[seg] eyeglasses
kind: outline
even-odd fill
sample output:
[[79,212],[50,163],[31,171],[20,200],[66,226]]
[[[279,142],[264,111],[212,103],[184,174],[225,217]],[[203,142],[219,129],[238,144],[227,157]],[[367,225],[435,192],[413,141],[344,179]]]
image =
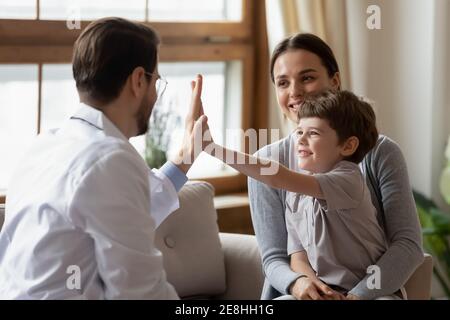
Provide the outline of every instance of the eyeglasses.
[[149,76],[151,76],[149,77],[155,76],[157,77],[156,82],[156,86],[157,98],[160,99],[164,93],[166,89],[168,82],[158,74],[151,73],[147,72],[144,73]]

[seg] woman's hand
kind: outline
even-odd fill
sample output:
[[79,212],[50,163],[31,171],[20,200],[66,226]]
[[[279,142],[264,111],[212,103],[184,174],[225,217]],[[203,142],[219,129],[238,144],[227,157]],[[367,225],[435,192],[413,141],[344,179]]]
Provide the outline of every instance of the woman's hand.
[[292,287],[291,293],[296,299],[301,300],[345,300],[345,296],[333,290],[328,286],[324,283],[318,279],[311,279],[308,277],[302,277],[297,279]]
[[351,294],[347,294],[346,299],[347,300],[361,300],[361,298],[355,295]]

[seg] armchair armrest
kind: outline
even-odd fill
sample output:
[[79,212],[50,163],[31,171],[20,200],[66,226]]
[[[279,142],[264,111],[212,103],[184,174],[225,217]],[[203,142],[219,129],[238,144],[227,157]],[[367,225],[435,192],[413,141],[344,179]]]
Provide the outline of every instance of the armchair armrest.
[[260,300],[264,277],[262,269],[261,258],[255,236],[242,234],[220,233],[219,235],[225,259],[226,285],[226,292],[214,298],[224,300],[244,300],[242,299],[256,300]]
[[433,261],[432,256],[428,254],[424,254],[424,261],[421,263],[410,277],[404,286],[407,292],[408,300],[429,300],[431,297],[431,282],[433,271]]

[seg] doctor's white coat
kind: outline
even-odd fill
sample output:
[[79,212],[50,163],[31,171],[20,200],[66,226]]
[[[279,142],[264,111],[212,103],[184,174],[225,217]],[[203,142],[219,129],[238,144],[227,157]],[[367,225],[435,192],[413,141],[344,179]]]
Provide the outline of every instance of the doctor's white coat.
[[179,206],[177,192],[168,177],[156,170],[150,171],[143,160],[126,138],[102,112],[83,104],[78,112],[59,129],[39,136],[16,170],[8,190],[5,221],[0,237],[0,298],[5,299],[178,299],[175,289],[166,281],[161,252],[154,246],[154,231],[161,221]]

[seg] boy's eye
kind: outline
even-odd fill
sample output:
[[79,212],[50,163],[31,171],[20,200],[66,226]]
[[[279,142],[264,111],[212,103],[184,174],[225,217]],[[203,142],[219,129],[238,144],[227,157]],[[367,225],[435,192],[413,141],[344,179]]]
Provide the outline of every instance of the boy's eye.
[[303,135],[303,131],[299,130],[297,132],[297,136],[299,136]]
[[304,76],[302,79],[303,82],[308,82],[314,80],[314,77],[310,76]]

